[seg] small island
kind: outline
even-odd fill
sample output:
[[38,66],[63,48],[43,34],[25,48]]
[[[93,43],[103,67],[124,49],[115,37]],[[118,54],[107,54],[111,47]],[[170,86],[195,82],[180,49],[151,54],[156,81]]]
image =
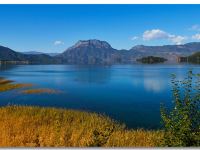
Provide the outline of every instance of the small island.
[[139,59],[137,59],[137,61],[142,63],[149,64],[160,63],[162,63],[168,60],[162,57],[148,56],[147,57],[143,57]]

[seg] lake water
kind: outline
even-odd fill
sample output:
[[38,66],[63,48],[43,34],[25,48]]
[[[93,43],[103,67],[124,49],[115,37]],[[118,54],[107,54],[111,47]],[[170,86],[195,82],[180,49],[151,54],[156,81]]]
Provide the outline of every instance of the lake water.
[[192,68],[195,73],[200,73],[200,66],[194,65],[124,65],[102,66],[89,66],[67,65],[17,65],[13,66],[0,66],[0,77],[5,77],[20,83],[33,83],[35,88],[51,88],[62,91],[64,93],[52,95],[42,94],[38,95],[34,94],[30,95],[23,95],[16,91],[12,91],[0,93],[0,106],[11,104],[47,106],[76,109],[104,114],[122,123],[124,123],[131,128],[143,128],[154,129],[160,127],[160,103],[163,103],[170,107],[172,99],[170,77],[172,73],[177,74],[178,79],[183,79],[185,76],[188,70]]

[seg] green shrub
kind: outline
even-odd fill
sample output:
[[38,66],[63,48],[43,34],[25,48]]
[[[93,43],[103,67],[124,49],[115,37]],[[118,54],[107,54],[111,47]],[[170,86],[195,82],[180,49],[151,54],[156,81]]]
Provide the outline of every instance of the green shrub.
[[165,130],[163,141],[163,145],[170,146],[200,146],[200,75],[198,74],[193,74],[192,71],[188,71],[188,74],[186,78],[182,81],[180,81],[176,80],[176,75],[172,75],[172,80],[171,80],[174,99],[174,105],[171,111],[167,112],[166,108],[164,108],[162,104],[161,109],[161,116],[164,124]]

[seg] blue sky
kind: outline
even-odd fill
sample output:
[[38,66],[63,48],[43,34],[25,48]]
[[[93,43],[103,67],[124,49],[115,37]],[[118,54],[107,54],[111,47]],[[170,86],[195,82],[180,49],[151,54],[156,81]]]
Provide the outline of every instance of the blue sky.
[[104,40],[110,43],[113,48],[120,49],[129,49],[135,45],[141,44],[148,45],[182,44],[193,41],[200,41],[200,5],[0,5],[0,45],[6,46],[18,51],[26,51],[57,52],[61,52],[71,46],[79,40],[95,39]]

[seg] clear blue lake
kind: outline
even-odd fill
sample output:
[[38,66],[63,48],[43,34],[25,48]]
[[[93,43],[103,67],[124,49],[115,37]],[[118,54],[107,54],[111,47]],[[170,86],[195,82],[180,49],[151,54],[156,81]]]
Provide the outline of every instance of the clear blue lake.
[[200,65],[163,65],[159,64],[153,65],[144,65],[136,64],[134,65],[114,65],[108,66],[86,65],[24,65],[0,66],[0,77],[4,77],[8,79],[16,81],[18,83],[30,83],[34,84],[33,88],[50,88],[62,91],[60,94],[21,94],[16,90],[0,93],[0,106],[4,106],[9,104],[43,106],[74,109],[104,114],[121,123],[125,123],[128,128],[138,128],[155,129],[160,127],[160,104],[163,103],[169,108],[172,104],[171,79],[171,74],[173,73],[177,75],[177,79],[184,79],[188,70],[192,69],[194,73],[199,73],[200,69]]

